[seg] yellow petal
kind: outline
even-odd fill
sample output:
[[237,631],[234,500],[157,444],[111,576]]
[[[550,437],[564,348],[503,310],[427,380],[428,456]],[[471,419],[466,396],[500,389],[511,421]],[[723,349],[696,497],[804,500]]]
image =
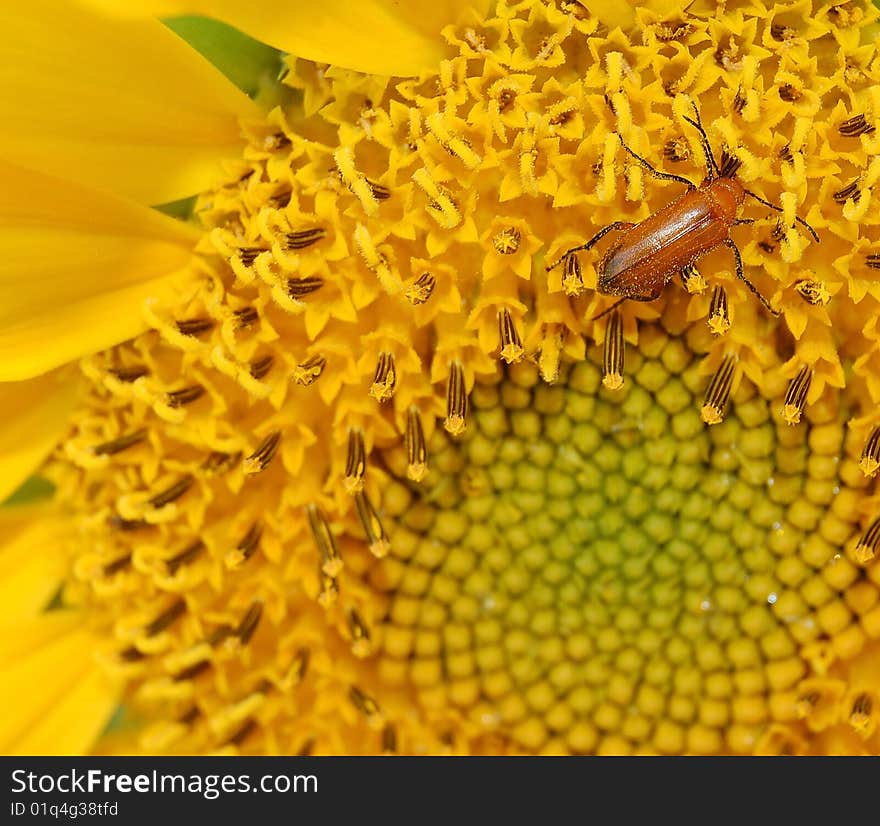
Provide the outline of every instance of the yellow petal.
[[0,158],[133,198],[143,203],[162,203],[191,195],[209,186],[216,175],[219,160],[240,155],[241,142],[237,118],[255,116],[256,106],[204,58],[159,22],[150,19],[126,20],[105,17],[68,0],[39,0],[24,7],[15,3],[0,3],[0,28],[5,36],[0,58],[0,106],[5,120],[0,135]]
[[171,287],[169,275],[188,266],[198,233],[194,228],[145,207],[62,180],[15,167],[0,161],[0,381],[16,381],[33,377],[83,355],[130,338],[145,329],[140,310],[145,299]]
[[7,507],[0,508],[0,600],[0,625],[37,615],[47,606],[58,590],[66,570],[66,555],[63,543],[66,525],[53,505],[42,505]]
[[41,755],[82,754],[88,752],[118,705],[119,689],[104,675],[94,657],[96,640],[83,626],[79,615],[72,611],[54,611],[25,622],[0,626],[0,706],[9,712],[0,716],[0,753],[8,755],[37,754]]
[[124,0],[89,0],[93,4],[124,14],[138,13],[129,7],[162,15],[199,14],[220,19],[268,44],[301,57],[373,74],[405,76],[418,74],[423,70],[436,68],[446,54],[445,43],[440,33],[444,26],[457,20],[468,8],[484,14],[490,6],[490,0],[437,0],[433,2],[418,0],[321,0],[317,2],[265,0],[155,0],[134,4]]
[[[68,369],[61,369],[40,377],[22,382],[0,383],[0,502],[6,499],[30,476],[58,442],[67,429],[76,398],[76,371]],[[0,529],[0,539],[9,535]],[[0,607],[4,603],[0,597]]]

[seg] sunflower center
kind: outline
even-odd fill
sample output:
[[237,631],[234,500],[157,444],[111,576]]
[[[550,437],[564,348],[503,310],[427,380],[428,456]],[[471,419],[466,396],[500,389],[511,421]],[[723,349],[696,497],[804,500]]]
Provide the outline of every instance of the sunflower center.
[[816,637],[824,620],[813,611],[832,596],[833,583],[814,572],[836,558],[835,544],[855,528],[821,512],[839,495],[838,457],[844,432],[838,420],[813,429],[788,427],[780,416],[784,398],[766,399],[744,386],[732,411],[719,426],[706,427],[699,413],[707,381],[682,337],[671,337],[660,327],[643,328],[638,353],[630,353],[625,386],[613,392],[601,387],[602,353],[593,348],[552,387],[540,381],[536,367],[520,364],[510,368],[497,384],[479,384],[472,393],[473,425],[459,440],[438,433],[431,452],[433,469],[417,492],[398,484],[386,491],[382,507],[395,518],[383,574],[393,596],[383,640],[384,667],[388,677],[409,680],[429,708],[449,704],[464,709],[476,724],[509,736],[523,749],[621,752],[648,745],[663,753],[737,751],[753,749],[758,726],[768,722],[774,700],[793,688],[806,672],[800,645]]
[[[499,18],[446,31],[457,54],[431,75],[396,82],[290,59],[286,83],[297,95],[245,130],[249,145],[195,209],[205,229],[195,281],[181,285],[173,300],[146,307],[151,332],[81,363],[92,388],[60,458],[59,485],[83,535],[70,590],[107,632],[106,659],[128,679],[134,705],[160,721],[145,736],[148,749],[289,753],[495,751],[708,753],[801,750],[800,734],[841,727],[860,744],[875,731],[880,699],[850,665],[880,629],[880,565],[868,566],[880,540],[866,474],[880,466],[880,429],[863,384],[877,353],[836,346],[856,329],[874,342],[873,322],[829,304],[851,268],[850,295],[864,291],[877,257],[872,240],[848,241],[872,202],[827,170],[852,166],[849,141],[870,135],[864,114],[820,128],[819,92],[790,110],[788,61],[808,44],[765,37],[761,9],[679,24],[647,15],[637,36],[606,30],[579,3],[499,3]],[[786,209],[778,225],[761,218],[736,230],[746,268],[785,316],[771,318],[734,275],[728,249],[714,252],[649,305],[631,301],[607,315],[616,298],[594,291],[603,249],[564,254],[612,222],[643,220],[679,193],[654,181],[620,145],[620,138],[664,170],[701,179],[700,144],[688,122],[697,105],[715,148],[738,153],[744,179]],[[805,20],[798,30],[816,37],[803,64],[829,65],[844,37]],[[794,211],[822,229],[822,246],[807,245]]]

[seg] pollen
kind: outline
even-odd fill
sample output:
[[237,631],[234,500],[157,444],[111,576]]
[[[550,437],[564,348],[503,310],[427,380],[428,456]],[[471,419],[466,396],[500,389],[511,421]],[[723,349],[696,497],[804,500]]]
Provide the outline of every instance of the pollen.
[[[685,268],[682,272],[683,283],[688,293],[695,294],[702,293],[707,287],[707,283],[696,266],[692,264]],[[710,310],[710,319],[712,314]]]
[[823,282],[812,279],[803,279],[795,283],[795,288],[800,295],[809,303],[813,305],[826,305],[830,300],[830,294],[827,287]]
[[493,238],[493,244],[497,252],[502,255],[510,255],[516,252],[519,248],[521,240],[521,232],[515,227],[510,227],[498,232]]
[[[759,4],[728,3],[664,14],[640,8],[630,29],[609,24],[580,3],[500,0],[494,19],[469,18],[443,31],[450,57],[433,71],[408,80],[372,77],[289,57],[282,105],[243,127],[248,146],[197,201],[199,279],[149,309],[147,333],[80,363],[87,388],[72,430],[49,469],[80,536],[65,594],[87,610],[104,640],[100,661],[127,685],[141,749],[156,753],[361,754],[860,753],[877,749],[880,582],[877,498],[880,343],[877,57],[873,6],[801,2],[778,13]],[[702,181],[703,148],[687,121],[696,107],[719,159],[723,149],[742,183],[774,209],[748,200],[730,234],[742,251],[744,282],[724,246],[687,268],[652,302],[599,294],[599,268],[613,236],[567,255],[609,224],[639,223],[680,195],[681,183],[655,180],[627,158],[620,137],[660,170]],[[773,314],[757,301],[749,286],[772,299]]]
[[572,253],[567,255],[563,263],[562,287],[566,294],[575,297],[581,294],[584,290],[584,286],[580,261],[577,253]]

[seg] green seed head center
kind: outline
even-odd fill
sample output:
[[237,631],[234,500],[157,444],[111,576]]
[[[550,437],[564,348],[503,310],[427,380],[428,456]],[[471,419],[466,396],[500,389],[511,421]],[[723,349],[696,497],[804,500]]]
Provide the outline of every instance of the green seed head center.
[[723,422],[710,428],[701,421],[700,404],[706,381],[682,339],[660,336],[634,354],[623,390],[609,391],[601,386],[601,353],[594,351],[551,386],[539,382],[531,369],[518,364],[495,385],[477,385],[472,395],[473,425],[460,440],[439,434],[431,448],[432,469],[418,494],[395,519],[388,563],[394,584],[383,657],[400,665],[408,681],[434,704],[442,700],[529,750],[560,743],[572,751],[602,750],[604,744],[653,742],[662,752],[682,751],[699,744],[722,750],[728,729],[741,717],[755,723],[766,719],[772,693],[790,689],[804,674],[798,647],[818,634],[816,619],[800,585],[814,572],[802,557],[813,553],[812,567],[821,568],[835,552],[831,544],[811,532],[822,506],[839,490],[836,470],[808,452],[808,428],[792,429],[772,413],[781,403],[746,392]]

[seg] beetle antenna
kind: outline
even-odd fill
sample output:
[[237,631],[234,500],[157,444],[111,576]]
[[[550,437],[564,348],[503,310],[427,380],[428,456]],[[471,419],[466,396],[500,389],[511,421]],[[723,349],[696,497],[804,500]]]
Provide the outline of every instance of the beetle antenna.
[[[745,193],[757,201],[770,208],[780,213],[784,211],[782,208],[769,202],[748,189],[744,189]],[[820,243],[819,237],[815,230],[803,219],[798,216],[795,216],[795,221],[801,224],[809,231],[816,243]]]
[[662,172],[654,167],[644,158],[633,151],[624,141],[623,137],[618,132],[618,137],[622,147],[625,151],[643,166],[652,176],[660,180],[672,181],[680,183],[691,189],[697,189],[696,185],[686,178],[669,173]]
[[692,101],[692,106],[694,110],[696,120],[683,115],[683,119],[696,128],[699,133],[701,145],[705,157],[709,179],[720,176],[719,168],[714,158],[707,134],[702,124],[698,109],[696,103]]

